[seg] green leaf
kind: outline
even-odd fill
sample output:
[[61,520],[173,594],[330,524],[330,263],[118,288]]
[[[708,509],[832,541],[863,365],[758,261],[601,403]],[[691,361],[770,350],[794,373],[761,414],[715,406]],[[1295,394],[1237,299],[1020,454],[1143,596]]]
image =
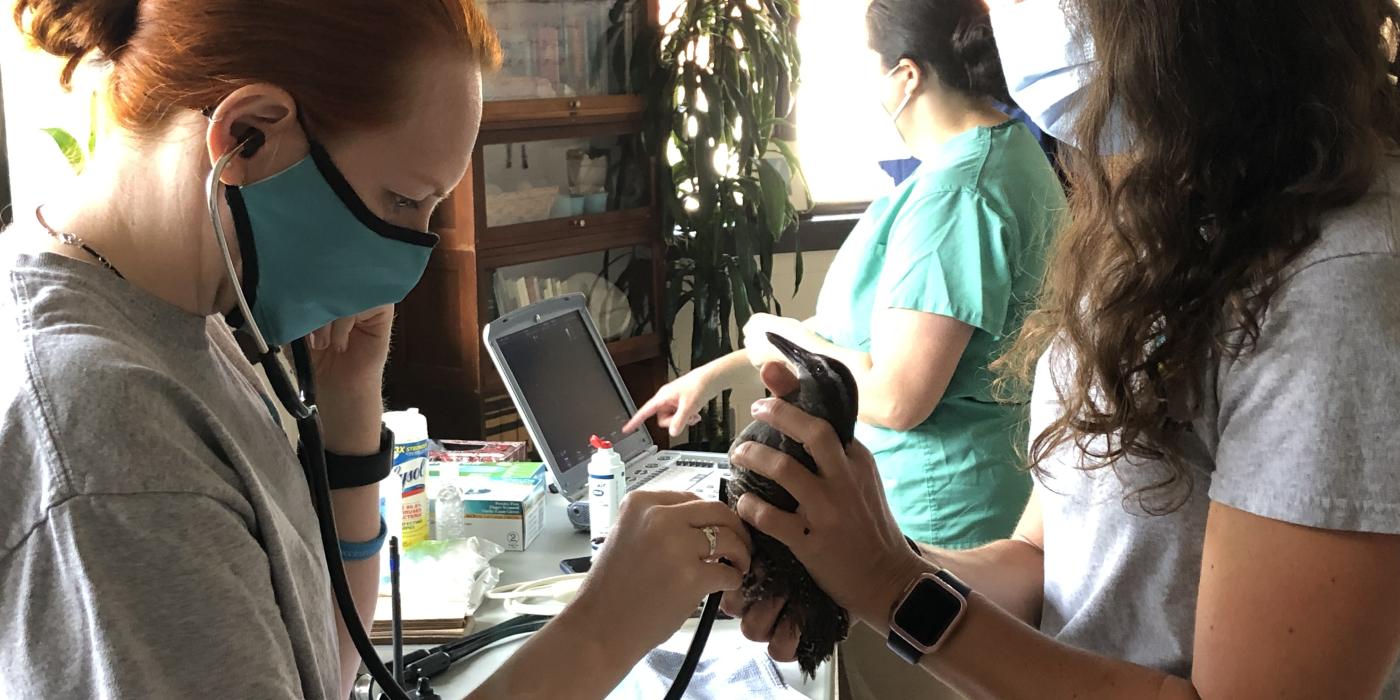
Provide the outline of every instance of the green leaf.
[[768,161],[764,160],[759,162],[759,173],[763,196],[762,205],[762,214],[767,231],[774,241],[782,237],[788,218],[788,188],[781,174]]
[[42,130],[51,137],[76,173],[81,173],[85,164],[85,154],[75,138],[66,130],[59,128],[43,128]]
[[740,272],[731,268],[727,273],[730,283],[730,287],[733,298],[733,310],[737,326],[741,332],[751,316],[751,307],[744,281]]
[[804,190],[805,200],[808,204],[809,211],[814,202],[801,167],[799,158],[790,142],[774,138],[769,143],[777,148],[787,162],[789,169],[793,174],[793,181],[800,182]]

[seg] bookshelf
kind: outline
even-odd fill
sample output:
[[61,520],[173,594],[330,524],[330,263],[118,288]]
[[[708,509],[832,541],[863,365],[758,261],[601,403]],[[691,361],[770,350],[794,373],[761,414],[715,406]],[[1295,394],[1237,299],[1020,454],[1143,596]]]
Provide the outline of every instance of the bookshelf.
[[482,327],[501,314],[542,299],[573,292],[583,293],[625,382],[639,404],[665,383],[667,359],[658,325],[663,297],[664,249],[651,164],[640,143],[647,105],[630,80],[632,61],[655,59],[636,50],[644,29],[657,26],[657,0],[483,0],[482,5],[498,31],[506,57],[500,72],[483,77],[483,124],[467,176],[437,213],[433,229],[443,237],[421,282],[398,309],[394,345],[385,379],[390,408],[418,407],[429,417],[431,434],[447,438],[528,440],[482,343]]

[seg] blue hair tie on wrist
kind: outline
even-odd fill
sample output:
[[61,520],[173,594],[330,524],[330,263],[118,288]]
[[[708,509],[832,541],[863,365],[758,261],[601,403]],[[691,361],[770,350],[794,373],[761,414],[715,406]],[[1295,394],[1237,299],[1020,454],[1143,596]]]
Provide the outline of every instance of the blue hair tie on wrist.
[[348,542],[344,540],[339,540],[339,547],[343,561],[361,561],[371,558],[380,552],[387,537],[387,524],[381,515],[379,531],[374,539],[364,542]]

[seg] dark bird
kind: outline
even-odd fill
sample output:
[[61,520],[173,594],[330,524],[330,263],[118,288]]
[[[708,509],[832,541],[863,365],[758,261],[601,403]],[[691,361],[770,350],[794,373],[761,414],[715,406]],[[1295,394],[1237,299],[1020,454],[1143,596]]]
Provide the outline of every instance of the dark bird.
[[[784,544],[749,526],[754,546],[751,569],[744,581],[742,590],[748,604],[767,599],[785,598],[786,602],[777,620],[791,620],[801,632],[796,654],[800,667],[810,678],[818,665],[832,656],[837,643],[845,639],[849,629],[849,614],[819,588],[809,573]],[[767,333],[768,341],[793,364],[799,383],[797,390],[780,397],[811,415],[825,420],[832,425],[843,447],[851,444],[858,408],[857,386],[849,369],[834,359],[806,351],[779,335]],[[779,509],[794,513],[799,505],[791,494],[770,479],[735,465],[728,491],[729,505],[733,508],[744,493],[752,492]],[[734,444],[753,441],[778,449],[797,460],[813,473],[820,473],[817,465],[801,444],[762,422],[753,422],[736,437]]]

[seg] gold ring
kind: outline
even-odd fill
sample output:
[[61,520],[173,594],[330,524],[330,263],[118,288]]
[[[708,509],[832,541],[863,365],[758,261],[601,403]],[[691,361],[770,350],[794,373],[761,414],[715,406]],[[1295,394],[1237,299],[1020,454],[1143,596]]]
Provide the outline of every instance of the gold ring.
[[718,544],[717,531],[716,526],[707,526],[701,529],[702,532],[708,540],[709,548],[708,558],[713,558],[716,553]]

